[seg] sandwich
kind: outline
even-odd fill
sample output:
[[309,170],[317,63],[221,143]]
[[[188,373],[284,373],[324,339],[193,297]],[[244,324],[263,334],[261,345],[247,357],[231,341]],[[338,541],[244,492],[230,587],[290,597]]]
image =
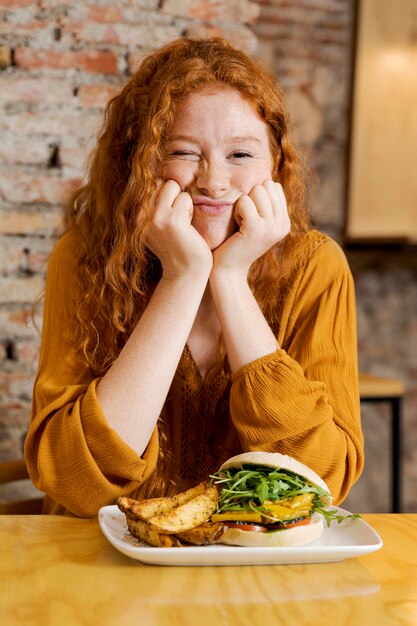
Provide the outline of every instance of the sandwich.
[[334,519],[341,521],[344,517],[337,515],[337,511],[329,509],[332,499],[329,489],[324,480],[306,465],[291,457],[279,453],[257,452],[247,452],[233,457],[226,461],[211,478],[220,490],[216,512],[211,517],[211,521],[224,524],[227,529],[220,539],[220,543],[241,546],[295,546],[308,544],[318,539],[324,530],[324,518],[328,524]]
[[277,453],[259,452],[248,452],[233,457],[226,461],[210,479],[176,495],[139,501],[123,496],[118,498],[118,507],[126,516],[126,521],[129,532],[142,542],[157,547],[180,547],[185,544],[208,545],[219,543],[237,546],[271,547],[300,546],[311,543],[320,537],[324,529],[324,520],[329,524],[333,520],[340,522],[348,517],[359,517],[355,515],[342,516],[334,509],[330,508],[332,497],[324,480],[304,464],[291,457]]

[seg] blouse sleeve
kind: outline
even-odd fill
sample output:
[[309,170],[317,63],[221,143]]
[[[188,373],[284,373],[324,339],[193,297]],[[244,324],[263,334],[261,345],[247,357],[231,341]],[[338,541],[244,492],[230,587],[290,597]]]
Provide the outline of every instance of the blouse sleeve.
[[330,240],[301,271],[292,306],[287,322],[286,337],[281,339],[282,349],[248,364],[235,373],[232,379],[231,402],[231,416],[244,450],[261,450],[279,452],[293,456],[313,469],[326,481],[336,503],[343,500],[362,470],[364,459],[359,404],[357,360],[356,318],[353,280],[342,251]]
[[94,517],[101,506],[112,503],[118,496],[130,493],[148,478],[155,468],[158,451],[158,436],[155,430],[142,459],[131,449],[108,424],[96,396],[96,387],[99,380],[77,360],[70,338],[78,290],[72,251],[74,244],[73,236],[65,235],[56,245],[49,262],[46,286],[42,338],[37,378],[34,387],[31,422],[25,445],[25,456],[30,476],[36,487],[77,516],[84,517]]

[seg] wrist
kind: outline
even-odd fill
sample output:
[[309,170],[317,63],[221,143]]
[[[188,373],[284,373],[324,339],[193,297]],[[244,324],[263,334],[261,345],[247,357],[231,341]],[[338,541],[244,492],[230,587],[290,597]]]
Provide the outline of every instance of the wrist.
[[171,268],[163,269],[161,280],[165,282],[197,284],[202,283],[207,284],[210,276],[211,266],[206,267],[186,268]]
[[176,261],[167,263],[161,262],[162,268],[162,278],[169,281],[188,280],[201,280],[207,282],[211,273],[213,264],[213,258],[210,250],[207,247],[207,254],[197,257],[195,254],[194,258],[183,259],[179,258]]
[[238,269],[233,269],[217,267],[214,265],[211,271],[210,276],[210,285],[223,285],[227,286],[238,285],[248,285],[248,270],[240,268]]

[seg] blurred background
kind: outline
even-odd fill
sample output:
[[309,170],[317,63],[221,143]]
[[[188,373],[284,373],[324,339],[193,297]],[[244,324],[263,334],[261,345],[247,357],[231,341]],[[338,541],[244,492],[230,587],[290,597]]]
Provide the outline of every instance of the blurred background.
[[[65,197],[83,178],[85,158],[92,145],[107,100],[117,93],[146,53],[181,35],[220,35],[269,64],[286,93],[296,141],[317,177],[317,190],[311,190],[313,213],[320,229],[334,237],[345,249],[356,283],[360,371],[397,380],[402,388],[402,446],[401,451],[402,511],[417,512],[417,186],[416,164],[417,128],[417,0],[384,0],[118,0],[84,0],[0,0],[0,461],[22,458],[24,437],[28,427],[40,334],[31,320],[32,306],[43,290],[48,255],[60,231]],[[385,402],[362,402],[366,460],[365,471],[343,506],[362,513],[391,511],[391,405]],[[27,493],[31,487],[19,485],[6,488]]]

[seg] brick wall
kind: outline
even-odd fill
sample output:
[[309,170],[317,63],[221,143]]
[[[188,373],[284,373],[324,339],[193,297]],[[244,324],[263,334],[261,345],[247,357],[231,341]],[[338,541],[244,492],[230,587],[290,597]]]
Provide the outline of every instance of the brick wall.
[[[143,54],[182,34],[220,34],[268,62],[277,73],[286,92],[296,140],[318,176],[318,190],[313,201],[314,211],[322,229],[340,240],[344,219],[344,189],[346,182],[346,151],[354,0],[252,0],[121,0],[116,3],[109,0],[37,0],[0,0],[0,364],[0,460],[22,456],[22,440],[27,429],[39,338],[31,320],[32,303],[42,291],[48,254],[59,230],[65,196],[82,177],[85,157],[90,147],[105,104],[131,74]],[[405,418],[407,433],[405,462],[407,510],[417,510],[417,493],[413,487],[417,464],[417,369],[415,344],[417,299],[416,264],[400,255],[371,253],[348,253],[357,283],[359,348],[361,369],[389,376],[400,376],[407,384]],[[367,446],[367,467],[363,478],[352,493],[351,508],[357,510],[387,510],[388,448],[387,412],[381,409],[364,408],[363,414]]]
[[48,255],[61,226],[62,208],[67,195],[82,179],[85,159],[100,121],[104,105],[129,77],[144,54],[183,34],[222,35],[249,52],[256,48],[256,37],[249,26],[258,18],[259,6],[247,0],[210,1],[178,0],[121,0],[116,3],[105,0],[89,0],[82,2],[67,0],[0,0],[0,351],[0,460],[22,457],[22,442],[27,429],[39,341],[39,335],[31,320],[32,304],[42,292]]
[[345,158],[348,126],[347,121],[350,85],[353,6],[352,0],[303,0],[299,2],[289,2],[285,0],[259,0],[261,12],[254,29],[259,41],[256,54],[267,62],[274,68],[285,91],[287,103],[291,116],[295,139],[302,150],[317,179],[318,187],[312,199],[314,214],[322,228],[339,239],[343,220]]

